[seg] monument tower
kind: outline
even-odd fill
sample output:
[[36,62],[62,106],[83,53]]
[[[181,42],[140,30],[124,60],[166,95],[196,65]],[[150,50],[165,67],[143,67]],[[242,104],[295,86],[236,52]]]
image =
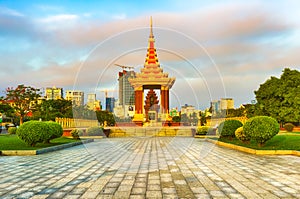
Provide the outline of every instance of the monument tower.
[[[148,121],[148,111],[153,111],[158,112],[159,110],[161,114],[169,114],[169,91],[175,82],[175,78],[168,77],[168,73],[164,73],[162,69],[158,60],[155,46],[155,42],[153,33],[152,20],[152,16],[150,19],[150,36],[149,34],[147,53],[145,61],[144,66],[141,70],[140,73],[136,73],[136,76],[128,79],[128,80],[134,89],[135,95],[135,114],[133,120],[136,124],[141,124],[144,120]],[[154,89],[160,89],[160,100],[158,100]],[[147,95],[145,102],[144,101],[144,89],[150,89]],[[157,104],[160,103],[160,106]]]

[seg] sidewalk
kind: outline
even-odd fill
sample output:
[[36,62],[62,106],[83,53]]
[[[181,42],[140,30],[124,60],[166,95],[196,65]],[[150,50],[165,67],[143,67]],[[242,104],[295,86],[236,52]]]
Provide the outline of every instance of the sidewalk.
[[6,157],[0,157],[0,198],[138,198],[300,198],[300,157],[290,156],[257,156],[219,147],[199,139],[180,137],[149,137],[147,138],[119,138],[95,140],[95,142],[62,150],[36,156]]

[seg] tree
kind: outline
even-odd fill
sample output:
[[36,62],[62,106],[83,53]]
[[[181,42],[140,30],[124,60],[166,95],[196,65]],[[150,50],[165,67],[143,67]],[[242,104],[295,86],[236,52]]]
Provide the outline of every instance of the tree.
[[299,122],[300,118],[300,72],[296,70],[292,70],[288,68],[285,68],[280,78],[272,77],[264,83],[260,85],[259,89],[255,93],[257,102],[256,107],[256,115],[263,115],[270,116],[274,118],[282,124],[286,122]]
[[20,126],[23,122],[24,118],[29,112],[29,111],[33,109],[37,102],[37,100],[40,96],[40,90],[32,87],[30,86],[19,85],[14,89],[13,87],[9,88],[6,89],[6,96],[4,100],[7,101],[12,101],[14,105],[13,107],[15,111],[16,115],[20,117]]
[[73,106],[73,117],[77,119],[96,119],[96,115],[94,110],[90,110],[88,106],[86,105],[84,106]]
[[105,111],[96,111],[96,115],[99,122],[101,126],[104,126],[104,122],[106,121],[108,126],[113,126],[115,125],[115,121],[114,116],[111,112]]
[[0,104],[0,113],[4,114],[3,113],[8,117],[12,117],[14,115],[14,111],[13,107],[12,107],[8,104],[2,103],[4,104]]
[[37,120],[40,119],[47,121],[51,120],[54,121],[56,117],[62,117],[69,118],[73,118],[72,105],[72,101],[63,99],[54,100],[50,99],[52,100],[46,100],[44,101],[40,104],[36,106],[36,109],[33,115],[33,118]]

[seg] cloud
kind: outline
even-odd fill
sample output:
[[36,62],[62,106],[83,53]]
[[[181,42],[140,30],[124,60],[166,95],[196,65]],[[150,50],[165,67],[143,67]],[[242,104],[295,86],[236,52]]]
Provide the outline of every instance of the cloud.
[[78,19],[78,16],[74,14],[60,14],[58,15],[54,15],[43,18],[38,20],[39,22],[46,23],[58,23],[65,22],[70,20],[74,20]]
[[5,7],[1,7],[0,5],[0,15],[5,15],[17,17],[24,17],[25,15],[23,13],[19,12],[16,10]]
[[43,12],[52,11],[57,12],[61,12],[63,11],[63,7],[61,6],[52,5],[44,4],[37,4],[35,5],[34,5],[37,9],[43,11]]
[[[165,72],[177,77],[172,95],[188,96],[181,101],[191,104],[198,100],[201,107],[206,107],[211,95],[212,100],[227,96],[236,98],[236,105],[253,100],[253,90],[269,76],[280,74],[284,66],[299,67],[300,59],[297,53],[300,49],[300,43],[294,42],[297,37],[297,27],[283,19],[280,12],[275,12],[269,7],[256,3],[237,3],[206,6],[192,13],[170,13],[162,12],[152,13],[154,29],[158,58]],[[1,36],[14,37],[14,46],[19,50],[10,52],[3,50],[0,56],[2,62],[0,66],[2,71],[8,66],[10,70],[0,74],[2,82],[0,86],[12,86],[19,83],[34,84],[42,86],[52,86],[54,82],[59,87],[73,88],[74,84],[84,91],[94,87],[114,87],[117,83],[117,74],[120,69],[112,65],[115,63],[127,65],[140,66],[144,64],[149,33],[149,16],[128,17],[124,14],[116,15],[109,21],[89,15],[74,13],[69,13],[50,15],[44,18],[32,19],[25,16],[18,16],[11,14],[4,15],[0,8],[1,19],[0,17]],[[24,37],[30,38],[29,46],[23,49],[20,40]],[[192,89],[196,91],[196,98],[189,98],[189,93]],[[32,64],[43,63],[40,67],[33,68]],[[226,92],[225,95],[221,84],[225,85]],[[86,61],[82,64],[82,57],[87,57]],[[188,86],[192,86],[190,90],[184,89]],[[10,78],[10,74],[14,74],[14,79]]]
[[113,15],[112,18],[118,20],[123,20],[127,18],[127,15],[124,13],[120,13],[122,14]]

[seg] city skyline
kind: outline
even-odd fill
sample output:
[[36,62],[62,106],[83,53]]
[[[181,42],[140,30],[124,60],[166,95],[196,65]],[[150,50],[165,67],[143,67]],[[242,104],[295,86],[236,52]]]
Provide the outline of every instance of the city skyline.
[[[171,107],[180,107],[185,104],[190,104],[200,109],[208,108],[210,102],[224,97],[234,98],[236,106],[245,103],[250,103],[255,98],[254,91],[271,76],[279,76],[285,67],[295,69],[299,68],[300,57],[296,55],[300,48],[300,24],[297,20],[300,16],[297,11],[299,3],[295,1],[286,2],[282,1],[270,2],[257,1],[249,3],[241,1],[221,1],[211,3],[207,1],[192,1],[188,4],[183,1],[168,1],[162,2],[154,1],[141,3],[134,1],[124,3],[120,1],[86,2],[33,1],[27,2],[18,2],[0,1],[0,25],[1,77],[0,88],[2,92],[8,87],[15,87],[19,84],[23,84],[38,87],[49,87],[54,86],[61,87],[65,90],[82,90],[86,93],[96,93],[103,102],[104,94],[99,90],[108,88],[117,89],[117,76],[120,69],[112,65],[117,63],[136,67],[135,72],[143,65],[146,53],[149,30],[149,17],[153,17],[153,29],[156,42],[158,58],[164,71],[177,78],[171,98]],[[155,9],[150,6],[151,2],[156,5]],[[112,96],[118,98],[117,90]]]

